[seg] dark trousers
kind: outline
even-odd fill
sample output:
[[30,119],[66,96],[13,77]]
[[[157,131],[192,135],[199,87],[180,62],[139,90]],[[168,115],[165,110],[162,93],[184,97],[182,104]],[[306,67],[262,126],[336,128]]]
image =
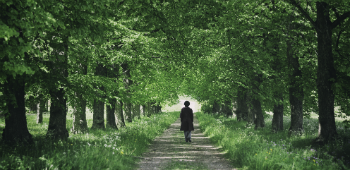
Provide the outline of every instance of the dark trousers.
[[186,142],[189,142],[187,141],[191,140],[191,131],[184,131],[184,134]]

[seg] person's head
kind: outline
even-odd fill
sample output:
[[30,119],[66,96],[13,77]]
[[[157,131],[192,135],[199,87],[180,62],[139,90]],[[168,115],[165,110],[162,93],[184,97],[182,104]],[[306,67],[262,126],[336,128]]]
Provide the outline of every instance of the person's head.
[[190,102],[189,101],[185,101],[184,104],[187,108],[190,104]]

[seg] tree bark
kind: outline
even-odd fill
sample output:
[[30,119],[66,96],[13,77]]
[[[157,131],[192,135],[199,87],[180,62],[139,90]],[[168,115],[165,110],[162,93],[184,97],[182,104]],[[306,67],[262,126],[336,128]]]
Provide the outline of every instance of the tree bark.
[[116,100],[117,99],[113,98],[109,100],[109,102],[111,106],[106,106],[107,108],[106,115],[107,113],[107,128],[114,129],[118,130],[116,123],[115,116],[116,104]]
[[264,117],[263,116],[260,99],[259,92],[260,91],[259,87],[262,81],[262,76],[263,75],[259,74],[255,76],[255,84],[254,82],[253,87],[254,97],[252,97],[252,102],[253,110],[252,108],[253,115],[257,116],[256,117],[255,129],[257,130],[257,129],[265,127]]
[[126,126],[125,125],[125,123],[123,111],[123,102],[119,101],[117,101],[116,104],[116,113],[117,119],[116,123],[117,121],[117,126],[122,127]]
[[[281,103],[277,103],[279,104],[274,104],[273,113],[272,125],[272,129],[274,132],[283,131],[283,115],[284,105]],[[276,98],[282,102],[283,102],[283,93],[276,93],[274,96],[274,98]]]
[[298,58],[293,55],[291,42],[287,39],[287,57],[289,65],[292,71],[292,75],[290,77],[289,98],[291,110],[291,125],[289,129],[289,134],[291,135],[292,133],[301,134],[303,131],[303,101],[304,95],[303,90],[302,83],[300,79],[302,76],[302,72],[301,72]]
[[39,101],[38,108],[40,109],[37,109],[37,122],[35,123],[39,124],[43,122],[43,113],[45,110],[45,100],[42,99],[43,96],[41,94],[39,97],[40,99],[40,103]]
[[73,107],[73,125],[71,131],[74,134],[85,134],[89,132],[88,125],[87,127],[86,112],[86,101],[83,97],[81,93],[77,92],[75,92],[75,94],[77,101],[77,105]]
[[336,78],[336,72],[334,66],[334,61],[332,53],[332,24],[330,20],[329,13],[330,6],[325,2],[316,2],[317,14],[317,19],[316,24],[318,28],[317,30],[318,52],[317,85],[318,93],[319,119],[319,129],[318,140],[323,141],[327,141],[337,135],[336,127],[335,123],[334,106],[334,95],[332,87]]
[[[105,129],[104,116],[104,110],[105,110],[104,106],[104,102],[100,100],[95,99],[93,105],[93,123],[91,129]],[[95,75],[105,77],[107,76],[107,71],[105,67],[100,63],[99,63],[96,68],[96,72]],[[105,97],[103,94],[99,94],[98,92],[97,96],[102,99],[106,98]],[[99,90],[103,92],[104,91],[104,87],[100,85],[98,86]]]
[[10,144],[21,143],[29,143],[27,144],[33,143],[32,135],[28,132],[27,123],[25,112],[26,114],[25,105],[25,97],[24,99],[25,93],[25,74],[21,75],[17,75],[16,78],[13,78],[12,75],[7,77],[7,81],[4,84],[4,93],[7,107],[9,116],[5,119],[5,128],[3,129],[2,138],[5,142]]
[[67,139],[69,136],[68,130],[66,128],[66,114],[67,116],[66,107],[66,99],[64,98],[65,92],[63,88],[59,88],[61,89],[50,89],[49,94],[50,92],[51,98],[50,117],[48,130],[46,135],[48,138],[55,139]]

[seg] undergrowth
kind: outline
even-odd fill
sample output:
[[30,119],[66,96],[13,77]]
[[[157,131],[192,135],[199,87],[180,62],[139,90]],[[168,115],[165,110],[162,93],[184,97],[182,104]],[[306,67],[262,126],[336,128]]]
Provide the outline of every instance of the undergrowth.
[[[143,153],[153,139],[167,128],[178,118],[179,112],[166,113],[156,114],[149,117],[141,117],[141,119],[136,119],[131,123],[127,123],[125,127],[114,130],[109,129],[103,130],[90,130],[88,134],[69,134],[70,136],[67,140],[51,141],[45,138],[48,122],[48,115],[44,115],[44,120],[43,124],[35,124],[35,115],[27,115],[28,128],[33,136],[34,144],[30,146],[17,146],[13,148],[7,146],[3,144],[0,145],[0,169],[63,169],[67,170],[72,169],[89,169],[93,170],[100,169],[134,169],[136,157]],[[0,123],[0,128],[4,129],[4,123],[2,119]],[[71,126],[72,119],[67,119],[67,125]]]
[[349,169],[349,158],[350,148],[349,131],[343,128],[339,121],[338,126],[339,140],[335,141],[323,146],[316,145],[313,141],[316,137],[317,133],[318,125],[317,119],[304,119],[304,134],[300,136],[288,136],[288,129],[290,125],[290,118],[284,116],[284,131],[273,133],[271,129],[272,116],[265,118],[266,128],[255,131],[253,126],[246,126],[246,122],[239,122],[235,119],[225,117],[217,115],[211,115],[200,113],[196,113],[202,131],[215,143],[227,151],[226,156],[231,160],[235,167],[245,169],[269,170],[272,169],[323,169],[327,170],[334,169]]

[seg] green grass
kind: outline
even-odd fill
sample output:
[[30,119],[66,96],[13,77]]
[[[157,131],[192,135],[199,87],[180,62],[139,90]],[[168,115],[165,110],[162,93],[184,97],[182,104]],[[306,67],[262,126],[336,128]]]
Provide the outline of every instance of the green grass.
[[[47,114],[44,115],[43,124],[36,124],[36,115],[27,114],[28,129],[33,136],[34,142],[33,146],[18,146],[13,149],[4,145],[0,145],[0,169],[85,169],[135,169],[136,157],[142,154],[154,138],[165,130],[172,123],[178,118],[179,112],[171,112],[152,115],[151,117],[142,117],[133,121],[132,123],[127,123],[125,127],[118,130],[90,130],[89,134],[71,134],[67,141],[50,141],[44,138],[48,127],[49,115]],[[67,114],[67,129],[69,130],[72,126],[72,117]],[[91,127],[92,121],[90,113],[87,114],[88,127]],[[0,119],[0,128],[4,129],[4,120]]]
[[232,162],[235,167],[243,169],[294,169],[349,169],[350,151],[350,142],[349,131],[342,126],[341,122],[337,122],[338,133],[340,134],[339,140],[330,143],[324,146],[315,145],[313,141],[317,136],[318,126],[317,118],[304,119],[304,134],[301,136],[296,136],[288,137],[288,129],[290,125],[290,117],[284,117],[284,131],[276,133],[271,132],[272,115],[265,118],[266,127],[261,130],[254,130],[254,127],[246,127],[246,122],[238,122],[234,119],[216,115],[215,116],[201,113],[196,113],[202,131],[215,143],[222,147],[227,152],[226,155]]

